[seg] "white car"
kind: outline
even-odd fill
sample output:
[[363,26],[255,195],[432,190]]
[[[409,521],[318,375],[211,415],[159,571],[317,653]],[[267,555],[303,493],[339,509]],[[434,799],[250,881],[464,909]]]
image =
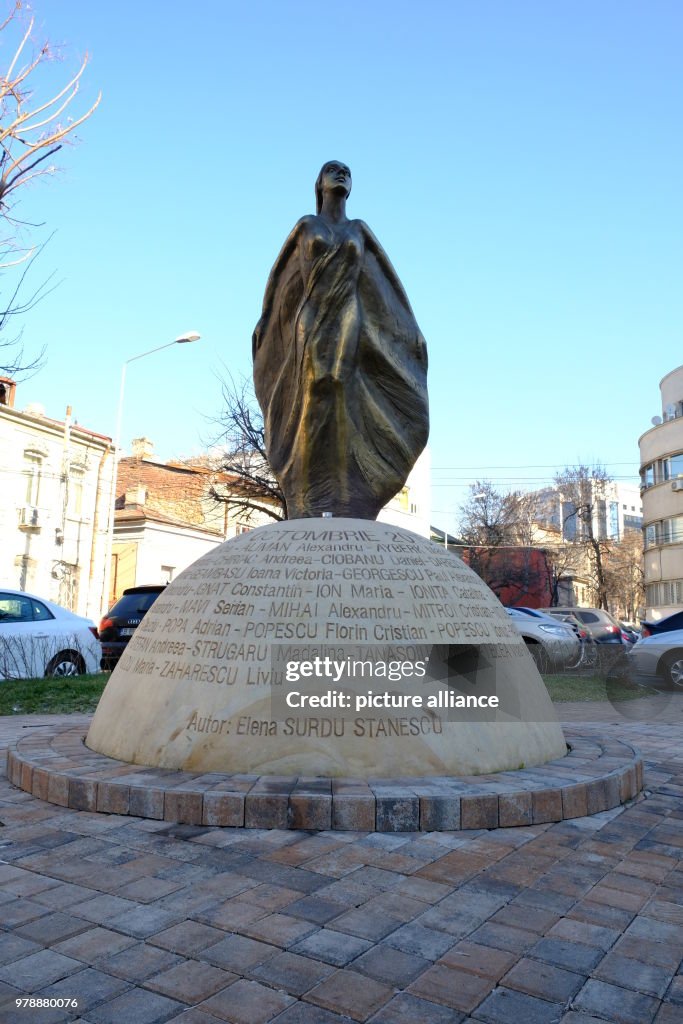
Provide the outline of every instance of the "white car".
[[70,676],[99,671],[100,647],[94,622],[49,601],[20,591],[0,589],[0,680],[54,676]]
[[571,626],[560,622],[543,613],[533,609],[524,609],[509,607],[506,611],[525,642],[540,671],[569,668],[577,665],[581,657],[581,644]]
[[633,681],[653,685],[665,685],[677,689],[683,689],[683,629],[659,632],[640,639],[627,651],[629,673]]

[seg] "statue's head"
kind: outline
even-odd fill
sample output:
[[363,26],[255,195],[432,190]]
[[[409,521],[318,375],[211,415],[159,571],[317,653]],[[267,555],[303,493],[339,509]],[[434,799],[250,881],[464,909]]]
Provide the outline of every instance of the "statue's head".
[[324,190],[338,191],[344,188],[346,197],[351,193],[351,173],[349,167],[342,162],[333,160],[325,163],[321,169],[315,184],[316,204],[316,213],[321,213]]

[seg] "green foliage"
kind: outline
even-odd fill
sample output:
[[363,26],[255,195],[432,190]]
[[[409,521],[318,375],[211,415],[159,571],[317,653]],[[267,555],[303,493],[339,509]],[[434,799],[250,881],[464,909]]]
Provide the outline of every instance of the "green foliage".
[[30,679],[0,681],[0,715],[29,714],[38,713],[42,714],[87,713],[94,711],[109,677],[109,672],[71,677]]
[[609,682],[603,677],[596,675],[558,674],[554,675],[546,674],[543,678],[551,698],[556,703],[575,701],[585,702],[602,701],[628,701],[653,695],[654,690],[620,679],[610,679]]

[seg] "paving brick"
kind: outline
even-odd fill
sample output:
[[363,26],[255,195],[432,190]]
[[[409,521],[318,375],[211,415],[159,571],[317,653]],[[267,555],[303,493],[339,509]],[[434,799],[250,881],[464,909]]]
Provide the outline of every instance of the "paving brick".
[[97,804],[97,783],[93,781],[84,779],[72,778],[69,780],[68,793],[68,806],[78,810],[95,811]]
[[468,936],[472,941],[484,945],[488,945],[498,949],[521,954],[530,948],[538,939],[537,933],[509,926],[488,922]]
[[574,1000],[574,1008],[584,1010],[611,1021],[617,1021],[621,1024],[650,1024],[654,1018],[659,1006],[659,1000],[651,996],[641,994],[595,979],[590,979]]
[[563,818],[568,819],[585,816],[587,813],[587,792],[585,783],[578,783],[578,784],[566,787],[562,789]]
[[380,1009],[394,995],[393,988],[351,970],[337,971],[306,994],[306,1000],[324,1008],[345,1014],[354,1020],[363,1022]]
[[499,827],[516,827],[533,824],[532,796],[530,791],[510,794],[501,794],[498,799]]
[[200,1008],[221,1019],[238,1024],[265,1024],[270,1021],[294,1002],[294,998],[283,992],[277,992],[255,981],[240,979],[228,988],[200,1004]]
[[498,827],[498,797],[494,795],[483,795],[481,796],[465,796],[461,798],[461,829],[492,829]]
[[240,931],[261,941],[288,948],[316,930],[316,926],[308,922],[283,914],[271,914],[241,926]]
[[402,992],[386,1003],[378,1013],[372,1017],[371,1024],[419,1024],[460,1024],[466,1019],[464,1014],[444,1005],[421,998],[406,992]]
[[0,980],[30,994],[67,976],[72,975],[84,969],[83,963],[77,960],[50,950],[45,949],[0,968]]
[[425,831],[443,831],[460,829],[460,799],[456,796],[431,794],[420,797],[420,830]]
[[627,957],[616,951],[607,954],[594,972],[594,977],[627,988],[662,998],[671,981],[675,968],[665,968],[651,964],[643,963],[636,959]]
[[[349,1018],[324,1010],[320,1007],[300,1002],[296,1002],[289,1007],[281,1014],[276,1019],[277,1024],[348,1024]],[[214,1024],[214,1020],[203,1022],[203,1024]]]
[[335,918],[344,910],[339,904],[331,900],[327,900],[319,896],[313,895],[304,897],[288,905],[287,910],[288,915],[304,919],[322,925]]
[[133,988],[106,1003],[88,1011],[88,1023],[93,1024],[120,1024],[124,1021],[128,1024],[161,1024],[178,1014],[183,1008],[183,1004],[158,994],[140,989]]
[[22,761],[19,768],[18,779],[17,783],[20,788],[30,793],[32,789],[33,773],[33,766],[29,763],[25,761]]
[[407,832],[420,830],[420,799],[415,795],[407,795],[400,797],[376,796],[375,828],[380,832]]
[[332,825],[332,794],[318,793],[308,793],[295,790],[289,797],[288,812],[288,827],[294,829],[306,829],[321,830],[330,829]]
[[604,951],[608,950],[620,936],[619,931],[594,925],[581,921],[565,918],[552,927],[545,938],[558,938],[576,942],[580,942],[600,948]]
[[354,961],[354,969],[387,984],[400,988],[404,988],[417,978],[420,974],[431,966],[431,961],[421,957],[387,945],[383,943],[378,943],[369,949]]
[[226,988],[238,979],[238,975],[195,960],[187,960],[148,978],[144,983],[145,987],[179,1001],[193,1004],[201,1002]]
[[209,826],[232,827],[242,827],[244,823],[244,812],[245,802],[244,795],[239,793],[205,792],[203,798],[203,815],[202,824]]
[[41,945],[36,942],[28,940],[16,935],[5,933],[0,933],[0,966],[11,963],[41,949]]
[[254,969],[251,973],[253,978],[297,997],[301,996],[334,972],[334,967],[321,961],[290,952],[282,952]]
[[352,935],[346,934],[331,929],[321,928],[292,947],[292,952],[300,953],[339,967],[343,966],[371,948],[372,942]]
[[579,974],[590,974],[593,969],[602,960],[603,952],[599,947],[586,945],[582,942],[573,942],[563,939],[544,938],[528,950],[528,955],[534,958]]
[[101,960],[98,965],[102,970],[119,977],[138,983],[173,966],[182,962],[181,957],[166,950],[148,945],[138,941],[134,946],[129,947],[121,952]]
[[[65,978],[39,991],[42,998],[66,999],[77,998],[79,1016],[83,1017],[95,1007],[109,1000],[115,998],[130,987],[128,982],[90,967],[83,970],[74,977]],[[40,1016],[40,1010],[36,1015]]]
[[87,963],[92,964],[105,957],[113,955],[135,944],[135,940],[129,937],[101,927],[94,927],[75,936],[62,941],[54,947],[56,951]]
[[561,1017],[564,1007],[562,1003],[551,1002],[506,988],[500,987],[493,991],[476,1010],[476,1021],[483,1021],[487,1024],[523,1024],[557,1024]]
[[288,793],[259,793],[249,792],[245,799],[245,828],[285,829],[288,827]]
[[440,1003],[465,1013],[473,1011],[496,985],[492,978],[467,972],[454,967],[449,967],[442,963],[434,965],[420,975],[418,979],[409,986],[410,993],[431,1001]]
[[266,943],[238,934],[228,934],[224,938],[204,949],[201,955],[202,959],[222,968],[242,974],[246,973],[280,952],[277,946]]
[[415,922],[411,922],[402,926],[388,936],[385,941],[391,946],[423,957],[429,960],[436,960],[452,946],[454,937],[434,929],[425,927]]
[[203,793],[194,791],[178,789],[166,790],[164,797],[164,807],[163,818],[167,821],[193,825],[201,825],[203,821]]
[[369,913],[365,906],[349,910],[336,918],[334,924],[335,930],[348,933],[377,942],[401,926],[402,922],[390,915],[376,908]]
[[547,963],[543,963],[524,957],[501,980],[501,986],[517,990],[530,995],[558,1002],[567,1003],[582,987],[586,980],[584,976]]
[[164,791],[159,788],[143,786],[130,786],[129,795],[129,811],[130,815],[148,819],[160,820],[164,818]]
[[467,940],[463,940],[455,945],[440,958],[439,962],[475,974],[497,981],[510,969],[517,959],[518,954],[481,945]]
[[81,918],[57,912],[53,912],[41,917],[31,922],[22,925],[16,929],[16,934],[33,941],[39,942],[45,945],[56,943],[87,930],[91,926]]
[[99,782],[97,789],[97,811],[102,812],[125,815],[129,814],[130,798],[130,787],[117,782]]
[[195,921],[183,921],[153,935],[147,940],[151,944],[187,956],[192,956],[197,954],[208,946],[212,945],[224,937],[224,933],[218,929]]
[[47,802],[49,787],[49,779],[50,773],[45,769],[34,767],[32,782],[32,795],[39,799]]
[[550,790],[532,791],[532,819],[534,824],[559,821],[563,819],[562,797],[561,790]]
[[56,774],[50,774],[48,785],[48,798],[49,802],[64,807],[68,806],[69,798],[69,777]]
[[613,952],[625,957],[664,968],[670,968],[675,971],[681,962],[680,950],[666,943],[644,941],[637,936],[629,935],[620,938],[613,948]]
[[332,828],[336,830],[349,831],[372,831],[375,827],[375,797],[370,793],[358,794],[339,792],[334,792],[332,800]]

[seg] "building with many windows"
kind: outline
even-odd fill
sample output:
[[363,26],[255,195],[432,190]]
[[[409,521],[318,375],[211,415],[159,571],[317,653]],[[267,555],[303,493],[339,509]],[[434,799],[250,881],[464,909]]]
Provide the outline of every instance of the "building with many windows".
[[96,619],[102,606],[111,484],[114,461],[111,439],[81,426],[74,421],[70,406],[63,421],[52,420],[36,402],[21,410],[15,407],[16,383],[8,378],[0,379],[0,586],[34,593],[83,615]]
[[643,507],[644,554],[644,578],[647,618],[662,618],[683,608],[683,365],[667,374],[660,382],[662,414],[653,417],[653,426],[640,437],[641,487]]

